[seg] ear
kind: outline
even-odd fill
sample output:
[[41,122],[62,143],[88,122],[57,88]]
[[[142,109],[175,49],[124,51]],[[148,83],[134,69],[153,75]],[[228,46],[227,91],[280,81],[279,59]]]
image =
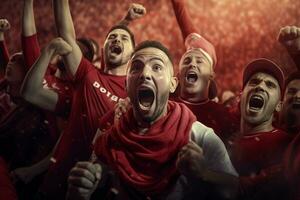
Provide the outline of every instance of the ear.
[[280,112],[282,108],[283,104],[283,102],[281,101],[279,101],[275,108],[276,113],[277,112]]
[[170,93],[174,93],[177,87],[178,83],[178,78],[173,76],[173,78],[172,76],[170,81],[171,81]]

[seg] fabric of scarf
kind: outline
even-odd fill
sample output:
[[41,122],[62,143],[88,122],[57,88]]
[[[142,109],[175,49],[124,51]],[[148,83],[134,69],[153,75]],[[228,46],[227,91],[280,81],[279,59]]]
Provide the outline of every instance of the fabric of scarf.
[[118,173],[122,181],[140,192],[149,195],[159,194],[163,192],[172,185],[172,181],[175,180],[178,175],[176,167],[176,163],[177,155],[181,148],[189,142],[190,133],[192,125],[196,120],[194,114],[183,104],[169,101],[167,114],[150,126],[146,133],[142,135],[138,133],[136,119],[135,121],[132,108],[120,119],[118,123],[113,126],[107,131],[98,137],[95,143],[94,150],[100,161],[108,165]]

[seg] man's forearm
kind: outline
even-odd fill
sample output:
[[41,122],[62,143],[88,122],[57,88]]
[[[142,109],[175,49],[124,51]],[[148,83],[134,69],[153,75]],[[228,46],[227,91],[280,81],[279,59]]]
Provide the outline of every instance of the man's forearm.
[[289,53],[289,54],[293,60],[293,61],[295,64],[298,70],[300,70],[300,52],[298,53]]
[[33,0],[24,0],[23,10],[22,23],[22,33],[24,37],[30,36],[36,34],[36,28],[34,16],[33,5]]

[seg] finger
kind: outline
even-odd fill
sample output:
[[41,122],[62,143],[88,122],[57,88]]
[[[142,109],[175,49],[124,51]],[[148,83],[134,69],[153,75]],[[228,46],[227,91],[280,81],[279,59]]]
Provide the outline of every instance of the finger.
[[294,26],[292,26],[290,30],[290,33],[292,37],[296,37],[297,35],[297,28]]
[[92,189],[94,187],[94,183],[92,182],[88,179],[84,177],[69,176],[68,181],[69,184],[79,187],[87,189]]
[[70,172],[69,176],[85,177],[86,178],[92,182],[95,182],[96,181],[96,177],[88,170],[85,170],[81,168],[78,168],[74,167]]
[[78,162],[75,167],[84,169],[88,170],[93,174],[97,173],[96,172],[96,170],[93,163],[89,162]]
[[196,151],[197,152],[202,154],[203,153],[203,149],[197,144],[193,141],[190,141],[187,146],[187,147],[192,149]]
[[74,195],[75,194],[87,194],[91,191],[90,190],[85,188],[79,187],[75,185],[69,184],[68,191]]

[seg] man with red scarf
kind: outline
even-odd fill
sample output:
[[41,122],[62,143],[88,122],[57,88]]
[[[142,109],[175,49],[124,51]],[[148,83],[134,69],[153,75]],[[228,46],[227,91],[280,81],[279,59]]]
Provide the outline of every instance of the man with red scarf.
[[120,199],[191,199],[212,198],[213,190],[216,197],[232,197],[235,190],[237,175],[230,161],[224,145],[212,129],[205,126],[196,120],[195,116],[184,104],[168,101],[169,93],[175,91],[177,84],[177,79],[174,75],[172,61],[168,49],[158,42],[154,41],[145,41],[136,48],[133,56],[129,63],[129,67],[126,82],[126,88],[132,105],[108,131],[99,134],[94,143],[94,152],[100,164],[88,162],[78,162],[70,172],[67,199],[89,199],[99,183],[99,187],[92,198],[98,197]]
[[213,101],[217,94],[217,87],[214,79],[215,75],[214,71],[216,66],[217,60],[215,49],[212,43],[199,34],[199,32],[193,24],[190,15],[189,15],[185,4],[185,0],[172,0],[173,9],[185,43],[186,51],[182,56],[179,65],[179,71],[178,76],[179,80],[179,84],[177,96],[173,100],[183,103],[193,111],[199,121],[205,125],[212,128],[219,137],[226,143],[231,134],[239,129],[239,120],[231,114],[229,112],[224,106]]
[[240,176],[239,198],[244,199],[281,199],[285,191],[280,183],[283,174],[281,162],[282,162],[284,152],[291,139],[287,133],[281,130],[276,128],[272,125],[274,113],[280,111],[282,105],[281,96],[284,85],[284,76],[282,70],[273,62],[267,59],[261,58],[250,62],[245,68],[243,76],[243,90],[241,96],[241,125],[240,134],[236,135],[229,147],[229,153],[233,164]]

